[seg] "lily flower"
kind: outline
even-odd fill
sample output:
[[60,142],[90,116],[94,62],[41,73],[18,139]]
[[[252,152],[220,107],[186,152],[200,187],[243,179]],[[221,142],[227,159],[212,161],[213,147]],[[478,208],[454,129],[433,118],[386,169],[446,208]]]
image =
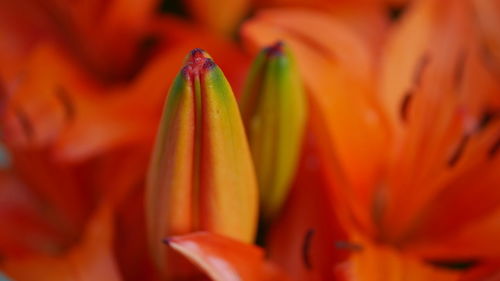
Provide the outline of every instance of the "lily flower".
[[[390,276],[396,280],[407,280],[402,276],[414,276],[415,280],[456,280],[461,273],[448,268],[465,267],[497,257],[500,252],[493,245],[497,235],[499,199],[495,190],[499,182],[497,154],[499,125],[496,118],[499,87],[495,66],[495,45],[487,42],[496,42],[496,35],[486,23],[496,9],[480,1],[445,3],[433,0],[416,2],[397,26],[384,51],[381,76],[372,72],[376,62],[357,37],[348,32],[342,24],[322,15],[298,10],[275,9],[262,12],[245,24],[243,32],[250,50],[255,50],[277,40],[286,40],[296,55],[313,109],[309,111],[327,140],[323,142],[321,155],[330,163],[330,176],[335,185],[337,212],[352,242],[341,246],[352,250],[350,266],[347,275],[358,280],[385,280]],[[482,25],[477,25],[471,10],[480,15]],[[378,95],[374,90],[377,83],[380,87]],[[309,30],[322,30],[316,34]]]
[[[185,7],[183,18],[157,13],[158,1],[122,1],[0,0],[0,121],[2,153],[0,172],[0,280],[19,281],[42,280],[187,280],[408,281],[490,281],[499,278],[500,156],[500,32],[500,4],[490,0],[441,1],[437,0],[363,0],[351,1],[305,0],[168,1]],[[239,91],[252,54],[258,54],[244,91]],[[389,17],[387,6],[404,4],[406,8]],[[218,64],[207,53],[196,48],[182,61],[184,54],[197,45],[209,50]]]

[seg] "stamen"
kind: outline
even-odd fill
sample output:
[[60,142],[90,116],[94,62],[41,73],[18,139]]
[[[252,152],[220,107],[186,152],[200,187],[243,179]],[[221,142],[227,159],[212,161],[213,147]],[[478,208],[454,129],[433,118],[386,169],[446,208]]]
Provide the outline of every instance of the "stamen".
[[0,80],[0,117],[4,113],[7,101],[7,90],[3,81],[1,77]]
[[477,125],[477,131],[481,131],[485,129],[497,115],[497,114],[494,113],[489,111],[485,111],[487,112],[484,112],[480,120]]
[[395,22],[399,20],[406,9],[406,5],[396,5],[392,4],[394,5],[388,5],[387,10],[387,15],[390,21]]
[[171,241],[171,238],[163,238],[161,242],[166,245],[168,245],[166,246],[170,245]]
[[481,57],[486,69],[494,76],[499,76],[500,74],[500,64],[486,44],[484,43],[480,49],[480,57]]
[[402,102],[401,100],[400,111],[400,115],[403,122],[406,122],[408,118],[408,114],[410,103],[413,97],[413,92],[412,90],[408,90],[403,98]]
[[424,69],[427,67],[430,61],[430,56],[428,53],[424,53],[421,58],[418,64],[415,69],[413,79],[413,85],[418,87],[419,86],[420,86],[423,74]]
[[467,135],[463,135],[463,136],[454,152],[448,161],[448,165],[449,167],[453,167],[460,159],[470,138],[470,135],[466,134]]
[[363,247],[360,245],[352,242],[346,241],[339,241],[335,242],[335,247],[338,249],[342,249],[355,252],[358,252],[363,250]]
[[302,248],[302,256],[303,262],[305,266],[308,270],[312,270],[312,265],[310,257],[310,249],[312,245],[312,239],[315,233],[315,229],[309,229],[306,233],[303,243]]
[[490,159],[492,159],[497,153],[500,149],[500,139],[499,137],[490,149],[488,153]]
[[17,110],[16,113],[16,115],[19,121],[25,135],[28,140],[32,140],[34,138],[35,132],[33,125],[27,115],[21,110]]
[[70,121],[74,120],[76,111],[75,108],[74,104],[70,96],[65,88],[61,86],[59,86],[56,91],[55,95],[61,103],[63,107],[65,114],[65,118],[69,121]]
[[468,54],[464,51],[466,50],[462,51],[458,60],[455,68],[454,81],[455,89],[459,89],[463,82],[463,79],[465,70],[466,54]]
[[455,260],[457,261],[449,260],[432,260],[427,262],[431,264],[432,265],[440,268],[444,268],[450,270],[466,270],[471,268],[478,264],[478,260]]

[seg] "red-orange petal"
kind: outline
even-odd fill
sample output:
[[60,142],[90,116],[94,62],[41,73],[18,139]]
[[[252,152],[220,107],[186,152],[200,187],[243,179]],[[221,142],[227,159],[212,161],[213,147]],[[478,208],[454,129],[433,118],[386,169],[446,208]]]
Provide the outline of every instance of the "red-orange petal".
[[14,280],[60,281],[73,280],[79,280],[86,281],[99,280],[120,281],[121,277],[114,258],[111,251],[111,243],[113,235],[112,224],[112,217],[109,209],[103,208],[91,219],[84,235],[82,243],[74,247],[65,255],[60,257],[38,256],[22,259],[7,259],[3,265],[3,269],[6,274]]
[[255,246],[237,241],[220,235],[213,234],[206,232],[198,232],[190,234],[168,238],[166,242],[168,246],[198,267],[203,272],[213,280],[218,281],[243,280],[247,281],[282,280],[289,280],[286,276],[273,265],[265,260],[263,250]]
[[336,248],[336,243],[346,241],[347,237],[337,217],[336,211],[341,210],[334,200],[334,190],[328,174],[332,172],[324,164],[324,159],[319,155],[321,151],[317,146],[322,136],[311,130],[311,126],[309,126],[302,149],[300,162],[294,182],[280,216],[273,222],[265,244],[269,252],[269,258],[284,269],[298,280],[334,280],[334,273],[333,268],[347,258],[349,250]]

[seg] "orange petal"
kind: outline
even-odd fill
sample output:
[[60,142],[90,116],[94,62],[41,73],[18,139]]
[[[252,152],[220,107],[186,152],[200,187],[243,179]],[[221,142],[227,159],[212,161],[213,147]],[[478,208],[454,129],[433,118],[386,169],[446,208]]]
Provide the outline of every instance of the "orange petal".
[[459,281],[500,281],[500,260],[492,260],[494,261],[489,261],[482,263],[465,273]]
[[17,174],[24,184],[33,192],[37,194],[42,202],[47,205],[48,213],[57,220],[59,226],[70,235],[75,235],[80,232],[92,206],[91,193],[88,189],[83,188],[78,176],[81,167],[67,165],[53,161],[47,151],[39,150],[33,150],[23,151],[11,148],[13,159],[13,165]]
[[[368,281],[397,281],[401,280],[410,281],[428,280],[439,281],[454,281],[459,279],[461,273],[457,271],[442,269],[434,265],[428,264],[411,256],[403,255],[396,250],[362,242],[357,244],[362,247],[352,253],[347,269],[347,274],[351,280]],[[353,241],[359,242],[362,240],[356,241],[355,238]]]
[[213,280],[219,281],[240,280],[250,281],[273,280],[288,280],[288,278],[273,265],[264,260],[264,252],[256,246],[244,243],[222,236],[205,232],[199,232],[181,236],[174,236],[165,241],[172,249],[186,258]]
[[[148,251],[146,227],[145,221],[144,192],[145,189],[143,184],[139,184],[133,189],[127,195],[117,206],[116,213],[116,219],[115,228],[117,234],[114,243],[114,250],[119,268],[126,280],[158,280],[159,278],[151,258]],[[159,242],[157,247],[162,247],[161,242]],[[134,229],[134,231],[129,230]]]
[[338,249],[334,246],[338,242],[346,240],[346,235],[337,218],[335,212],[337,207],[334,200],[332,186],[326,174],[331,172],[323,165],[323,160],[319,155],[318,140],[323,137],[308,129],[303,145],[300,163],[292,188],[280,216],[273,222],[265,244],[269,252],[269,258],[274,262],[282,267],[298,280],[333,280],[334,276],[333,267],[347,258],[348,251],[344,249]]
[[231,35],[231,33],[235,31],[237,25],[244,17],[249,7],[249,0],[186,0],[185,2],[190,12],[199,22],[202,26],[207,27],[217,33],[225,35]]
[[37,280],[42,281],[49,280],[53,281],[62,280],[105,280],[116,281],[121,280],[114,258],[111,252],[112,233],[112,217],[110,211],[106,209],[101,209],[90,221],[84,234],[82,243],[76,246],[63,256],[59,257],[41,256],[22,259],[7,259],[3,265],[3,269],[8,276],[15,280]]
[[[487,171],[497,165],[486,161],[486,150],[491,149],[499,135],[492,130],[484,135],[479,124],[486,113],[498,111],[498,106],[491,102],[493,93],[499,91],[499,85],[485,68],[484,63],[479,57],[481,44],[476,37],[474,14],[470,11],[470,3],[466,1],[453,2],[448,5],[438,1],[424,1],[416,2],[396,30],[387,46],[383,67],[381,96],[394,130],[395,144],[389,156],[390,162],[387,182],[384,191],[384,213],[381,224],[382,236],[389,240],[401,240],[397,243],[405,243],[421,234],[420,240],[443,238],[444,232],[452,233],[457,228],[486,213],[489,199],[496,200],[497,194],[491,187],[496,180]],[[467,215],[462,216],[456,206],[466,206],[458,201],[471,202],[463,182],[474,183],[482,180],[483,173],[488,173],[487,179],[475,195],[486,203],[480,208],[468,209]],[[427,235],[421,233],[422,224],[426,224]],[[440,198],[448,198],[442,203]],[[413,195],[408,197],[408,191]]]
[[7,86],[10,90],[5,113],[2,120],[6,142],[16,147],[46,147],[59,140],[60,134],[69,134],[75,130],[79,133],[73,139],[73,146],[65,147],[65,151],[56,151],[55,154],[77,156],[82,157],[82,151],[95,150],[102,148],[102,142],[129,142],[129,139],[122,140],[124,132],[135,132],[129,135],[140,139],[144,134],[133,125],[129,130],[126,125],[119,126],[117,110],[118,96],[100,97],[101,90],[98,86],[92,83],[87,76],[82,74],[72,60],[62,54],[60,49],[52,45],[47,45],[39,47],[24,65],[24,72],[20,72],[18,80],[6,81]]
[[0,229],[0,251],[4,257],[17,257],[26,256],[32,254],[49,253],[54,254],[64,249],[73,237],[65,234],[61,225],[56,216],[49,216],[50,211],[37,196],[30,191],[25,184],[24,184],[10,172],[0,171]]

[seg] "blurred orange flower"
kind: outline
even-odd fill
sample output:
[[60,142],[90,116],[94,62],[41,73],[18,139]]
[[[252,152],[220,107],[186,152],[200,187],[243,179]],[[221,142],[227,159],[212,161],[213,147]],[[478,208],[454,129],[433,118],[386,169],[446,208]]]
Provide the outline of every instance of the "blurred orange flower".
[[[495,0],[442,1],[438,0],[269,0],[194,0],[134,1],[0,0],[0,280],[166,280],[163,270],[190,262],[188,280],[413,280],[487,281],[500,279],[500,231],[500,2]],[[236,100],[243,94],[245,76],[256,53],[282,40],[294,55],[307,98],[300,107],[263,109],[250,121],[244,119],[251,143],[280,145],[268,158],[253,151],[253,163],[246,155],[246,142],[236,106],[229,101],[231,114],[220,114],[233,92]],[[160,128],[159,148],[153,153],[153,144],[162,114],[162,107],[186,53],[195,48],[205,48],[224,73],[216,81],[195,83],[186,104],[176,113],[189,119]],[[274,187],[284,193],[270,216],[261,214],[257,225],[254,207],[252,164],[288,172],[285,186]],[[283,129],[299,119],[301,128],[288,140],[283,134],[263,135],[257,128]],[[263,90],[268,74],[255,76],[251,92],[281,92],[273,83]],[[285,168],[278,152],[297,153],[297,163]],[[267,202],[265,186],[260,181],[261,205]],[[175,179],[189,179],[194,185],[180,185]],[[212,94],[201,105],[196,98]],[[150,183],[146,188],[146,173],[150,165]],[[204,194],[191,201],[200,188]],[[259,228],[255,241],[251,229]],[[157,258],[167,250],[168,259]],[[285,100],[269,100],[283,106]],[[222,82],[225,75],[232,89]],[[290,151],[280,146],[294,144]],[[278,119],[296,113],[293,118]]]

